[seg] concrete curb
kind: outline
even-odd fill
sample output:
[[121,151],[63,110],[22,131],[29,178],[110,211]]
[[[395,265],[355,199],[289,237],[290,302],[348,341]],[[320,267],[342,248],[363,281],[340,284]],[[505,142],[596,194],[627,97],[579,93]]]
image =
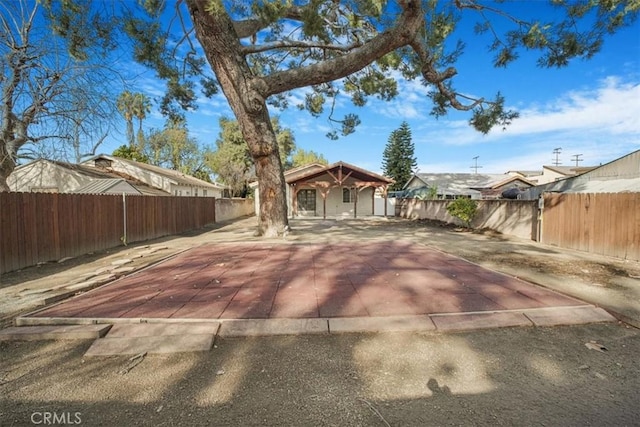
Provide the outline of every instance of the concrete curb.
[[261,319],[191,319],[169,318],[74,318],[22,317],[16,318],[16,326],[89,325],[107,324],[114,325],[146,325],[147,330],[153,330],[152,324],[165,325],[175,324],[188,325],[196,329],[198,324],[219,325],[218,336],[222,337],[349,333],[386,332],[408,331],[417,332],[438,332],[459,331],[518,326],[534,326],[539,327],[596,323],[618,321],[615,317],[602,308],[591,305],[563,307],[549,307],[515,310],[456,313],[443,313],[424,315],[404,316],[336,318],[309,318],[299,319],[283,318]]

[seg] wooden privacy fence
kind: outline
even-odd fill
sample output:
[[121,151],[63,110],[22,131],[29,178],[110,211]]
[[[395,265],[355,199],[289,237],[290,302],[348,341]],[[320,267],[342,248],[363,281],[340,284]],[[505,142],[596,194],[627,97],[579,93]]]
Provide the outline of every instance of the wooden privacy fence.
[[0,193],[0,274],[44,262],[70,257],[107,249],[127,243],[141,241],[201,228],[216,221],[215,205],[217,200],[211,197],[165,197],[67,194],[25,193]]
[[541,241],[547,244],[621,258],[633,260],[640,260],[640,193],[607,193],[587,194],[583,193],[563,194],[544,193],[544,198]]

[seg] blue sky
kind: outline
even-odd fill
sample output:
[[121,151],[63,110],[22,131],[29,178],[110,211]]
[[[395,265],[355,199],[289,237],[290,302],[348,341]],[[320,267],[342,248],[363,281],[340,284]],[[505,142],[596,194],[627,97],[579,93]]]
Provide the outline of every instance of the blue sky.
[[[456,66],[459,74],[454,80],[456,88],[463,93],[490,98],[499,90],[506,99],[507,106],[520,111],[520,116],[507,130],[497,129],[484,136],[467,125],[469,114],[456,112],[438,119],[429,115],[431,105],[426,95],[427,89],[417,81],[410,82],[399,80],[400,95],[390,103],[371,99],[364,108],[355,108],[347,98],[339,99],[338,115],[353,111],[360,116],[362,122],[355,134],[332,141],[323,136],[332,128],[325,116],[316,119],[294,107],[284,112],[274,111],[284,126],[292,129],[298,146],[324,155],[330,162],[343,161],[381,173],[382,154],[391,132],[399,127],[403,120],[410,124],[419,172],[472,172],[473,158],[478,156],[479,173],[504,173],[510,170],[541,170],[542,166],[552,164],[554,148],[561,147],[560,161],[563,166],[573,165],[572,156],[582,154],[581,167],[602,164],[640,148],[640,23],[633,25],[606,39],[602,51],[589,61],[575,60],[565,69],[542,69],[535,66],[535,55],[525,55],[505,69],[494,69],[491,64],[491,55],[485,49],[486,41],[467,39],[467,48]],[[223,94],[210,99],[200,99],[198,111],[186,113],[190,132],[203,145],[213,145],[218,134],[218,118],[232,115]],[[142,92],[151,97],[160,97],[164,86],[146,72],[131,90]],[[150,118],[144,122],[144,129],[162,128],[164,121],[155,107]],[[100,151],[109,153],[124,141],[124,120],[121,134],[108,141]],[[304,89],[293,94],[292,106],[304,97]],[[528,6],[537,7],[538,2],[527,2]]]

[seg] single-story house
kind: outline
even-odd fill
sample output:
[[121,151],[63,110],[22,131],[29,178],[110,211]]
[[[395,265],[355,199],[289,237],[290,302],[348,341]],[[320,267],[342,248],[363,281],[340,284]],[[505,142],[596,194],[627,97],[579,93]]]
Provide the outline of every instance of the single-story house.
[[417,173],[412,176],[403,188],[404,195],[411,197],[425,197],[429,195],[439,199],[469,198],[474,199],[492,199],[499,198],[504,191],[515,188],[522,190],[533,186],[533,183],[519,175],[462,173]]
[[165,196],[169,194],[138,181],[120,176],[88,166],[43,159],[39,159],[24,165],[19,165],[7,179],[10,190],[17,192],[79,193],[90,194],[117,194]]
[[[388,187],[394,180],[341,161],[327,166],[312,164],[289,170],[284,173],[286,185],[286,192],[288,212],[291,217],[301,216],[344,217],[351,216],[355,218],[359,216],[382,215],[384,212],[377,212],[375,199],[379,196],[386,197]],[[258,183],[254,182],[250,186],[255,189],[256,214],[259,208],[259,198]]]
[[90,194],[120,194],[166,196],[222,197],[226,187],[215,183],[211,183],[168,169],[106,155],[99,155],[79,164],[41,159],[17,167],[7,180],[11,191],[28,192],[81,193]]
[[227,187],[217,183],[210,183],[174,170],[167,169],[157,166],[112,156],[102,154],[90,158],[80,164],[93,168],[140,181],[150,186],[161,190],[171,195],[176,196],[209,197],[222,197]]
[[533,187],[525,191],[522,196],[523,199],[533,200],[538,198],[543,192],[584,193],[609,193],[632,192],[640,192],[640,150],[631,153],[595,168],[590,168],[581,174],[564,179]]

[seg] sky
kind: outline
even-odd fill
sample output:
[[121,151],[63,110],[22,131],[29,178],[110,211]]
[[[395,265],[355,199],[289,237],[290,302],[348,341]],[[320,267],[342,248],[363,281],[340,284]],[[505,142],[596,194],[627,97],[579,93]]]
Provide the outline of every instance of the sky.
[[[606,163],[640,148],[640,24],[636,21],[632,27],[625,28],[606,39],[601,51],[591,60],[575,60],[567,67],[559,69],[544,69],[536,66],[535,57],[527,54],[505,69],[493,69],[486,41],[476,40],[467,27],[461,35],[467,42],[467,49],[456,65],[459,73],[454,80],[455,87],[463,93],[492,98],[498,90],[505,97],[507,107],[519,111],[520,115],[506,130],[496,129],[483,136],[468,125],[469,113],[454,112],[437,119],[430,115],[431,107],[426,88],[417,81],[399,80],[399,97],[388,102],[371,99],[364,108],[355,107],[344,97],[338,100],[337,116],[351,112],[358,114],[362,122],[354,134],[332,141],[324,136],[332,128],[326,116],[315,118],[293,107],[286,111],[273,111],[271,115],[279,115],[282,126],[292,129],[297,146],[322,154],[330,163],[343,161],[378,173],[382,173],[382,154],[392,132],[405,120],[410,126],[419,173],[471,173],[477,160],[478,173],[505,173],[512,170],[542,170],[542,165],[553,165],[555,161],[554,149],[561,148],[558,160],[562,166],[576,165],[575,156],[579,154],[578,166],[595,166]],[[220,117],[233,117],[223,94],[210,99],[201,98],[197,111],[187,113],[188,131],[203,145],[214,146],[219,132],[218,121]],[[142,92],[151,97],[160,97],[164,86],[149,73],[142,73],[131,90]],[[143,126],[146,130],[163,127],[164,119],[155,107]],[[110,138],[100,151],[109,153],[124,143],[124,120],[121,133]],[[304,89],[294,92],[291,105],[296,105],[295,99],[303,99]],[[520,2],[529,7],[538,7],[539,1]]]

